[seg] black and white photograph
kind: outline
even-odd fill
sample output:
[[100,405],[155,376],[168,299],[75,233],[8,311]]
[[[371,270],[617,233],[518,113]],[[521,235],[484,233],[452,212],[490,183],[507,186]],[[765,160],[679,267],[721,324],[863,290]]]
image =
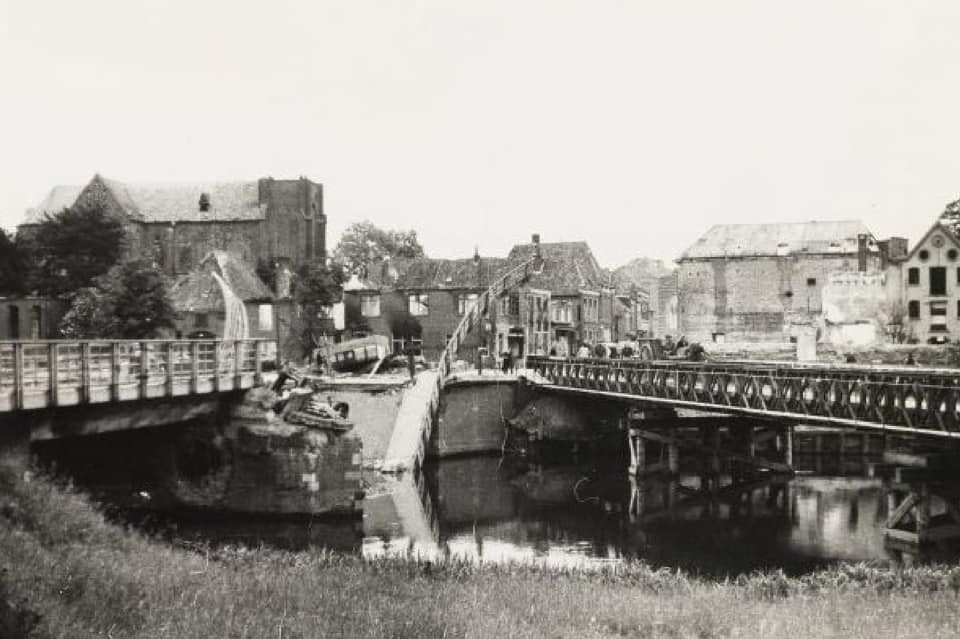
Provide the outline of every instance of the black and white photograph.
[[960,4],[954,0],[483,0],[0,0],[0,639],[117,639],[960,638]]

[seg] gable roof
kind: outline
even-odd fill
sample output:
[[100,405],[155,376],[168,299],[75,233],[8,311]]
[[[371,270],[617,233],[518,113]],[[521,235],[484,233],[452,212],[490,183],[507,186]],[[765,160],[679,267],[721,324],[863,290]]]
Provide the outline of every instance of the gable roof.
[[952,243],[958,248],[960,248],[960,238],[957,237],[950,226],[944,222],[941,216],[913,247],[902,261],[905,262],[913,258],[916,253],[921,249],[932,234],[936,232],[941,232]]
[[47,214],[53,215],[73,205],[82,191],[84,190],[85,186],[72,185],[59,185],[54,187],[42,201],[35,207],[27,209],[23,224],[40,224],[44,219]]
[[[42,222],[45,214],[54,214],[74,204],[82,192],[96,183],[103,184],[127,215],[134,219],[149,222],[234,221],[263,219],[263,210],[259,202],[259,181],[180,183],[125,183],[96,175],[88,184],[82,187],[70,186],[58,186],[36,207],[27,211],[25,224],[36,224]],[[201,211],[199,205],[200,196],[205,193],[209,196],[210,205],[208,211]]]
[[182,312],[215,312],[224,310],[223,292],[213,273],[219,275],[235,294],[242,300],[246,302],[266,301],[275,299],[269,289],[246,263],[232,254],[222,251],[212,251],[205,256],[194,270],[178,278],[171,289],[171,299],[176,310]]
[[[615,285],[611,272],[605,270],[600,267],[587,243],[581,241],[575,242],[541,243],[540,249],[543,260],[542,272],[531,274],[530,285],[535,288],[550,290],[553,295],[574,295],[583,290],[599,291],[603,287],[610,287]],[[516,264],[534,257],[537,247],[532,243],[515,245],[510,251],[508,259]]]
[[480,273],[473,258],[459,259],[413,258],[395,258],[389,260],[372,264],[364,277],[351,278],[344,290],[402,290],[485,289],[509,269],[509,261],[502,258],[480,258]]
[[869,235],[868,249],[871,253],[878,251],[873,235],[862,222],[855,220],[841,221],[815,221],[799,223],[715,225],[684,252],[678,261],[698,259],[763,256],[780,256],[804,253],[815,254],[853,254],[857,252],[859,234]]

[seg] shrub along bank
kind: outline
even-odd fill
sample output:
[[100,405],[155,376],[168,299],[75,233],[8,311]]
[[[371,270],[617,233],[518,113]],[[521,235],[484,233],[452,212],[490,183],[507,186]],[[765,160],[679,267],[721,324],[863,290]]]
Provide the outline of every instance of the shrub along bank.
[[960,637],[960,565],[899,570],[858,565],[842,566],[800,578],[789,578],[778,572],[753,575],[726,581],[710,581],[634,563],[593,571],[547,569],[528,565],[481,565],[391,560],[370,561],[323,552],[286,552],[264,549],[201,550],[180,548],[106,521],[84,495],[42,477],[26,482],[14,471],[0,471],[0,636],[99,637],[237,638],[242,637],[751,637]]

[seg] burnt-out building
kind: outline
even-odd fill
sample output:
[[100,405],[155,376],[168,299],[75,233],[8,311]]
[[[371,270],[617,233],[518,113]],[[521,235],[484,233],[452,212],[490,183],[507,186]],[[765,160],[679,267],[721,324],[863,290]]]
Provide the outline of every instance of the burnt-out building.
[[323,209],[323,186],[304,177],[288,180],[265,178],[248,181],[177,184],[169,183],[146,184],[121,182],[96,175],[85,186],[56,186],[37,207],[29,210],[17,232],[29,235],[45,218],[69,207],[99,207],[122,223],[127,232],[128,254],[149,257],[168,275],[188,274],[210,251],[226,251],[254,267],[262,261],[292,267],[326,257],[326,219]]
[[[506,272],[508,265],[505,259],[476,257],[465,259],[401,258],[374,263],[363,273],[354,277],[344,286],[344,308],[345,338],[375,334],[390,337],[393,352],[400,353],[410,347],[432,360],[438,357],[463,316],[481,293]],[[461,346],[461,357],[466,357],[479,346],[490,344],[489,319],[483,326],[474,328]]]
[[823,289],[838,273],[881,273],[883,261],[878,244],[866,226],[858,221],[771,224],[715,225],[677,259],[676,284],[678,331],[692,341],[717,342],[787,341],[797,325],[817,326],[823,313]]
[[205,336],[235,338],[244,334],[251,338],[280,339],[274,295],[249,266],[232,255],[222,251],[213,251],[203,258],[191,272],[178,277],[171,288],[171,301],[176,312],[176,328],[179,335],[184,337]]

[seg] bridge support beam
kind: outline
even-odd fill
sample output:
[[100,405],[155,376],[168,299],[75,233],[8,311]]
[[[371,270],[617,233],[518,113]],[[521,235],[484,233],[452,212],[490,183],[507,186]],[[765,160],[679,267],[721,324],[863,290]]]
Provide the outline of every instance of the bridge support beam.
[[[656,473],[678,474],[680,470],[680,456],[681,450],[695,455],[700,461],[700,470],[706,476],[719,474],[722,462],[728,462],[734,475],[748,477],[758,469],[782,473],[792,473],[792,427],[738,419],[722,419],[706,424],[687,423],[684,419],[662,420],[636,420],[628,417],[626,430],[629,455],[628,472],[632,475]],[[651,451],[658,456],[652,457]]]
[[887,545],[906,554],[917,555],[921,547],[931,544],[960,539],[960,493],[956,489],[954,481],[954,470],[960,461],[960,456],[956,450],[934,451],[914,450],[885,451],[883,464],[875,465],[874,474],[887,477],[888,486],[888,513],[884,534]]

